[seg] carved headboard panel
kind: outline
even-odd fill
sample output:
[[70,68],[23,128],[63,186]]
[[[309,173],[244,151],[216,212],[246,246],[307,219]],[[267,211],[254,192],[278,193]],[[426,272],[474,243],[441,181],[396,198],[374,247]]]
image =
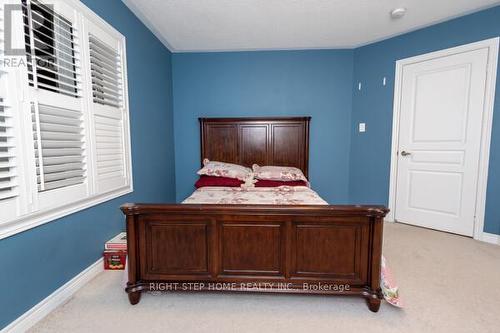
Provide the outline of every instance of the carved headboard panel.
[[308,176],[309,146],[309,129],[310,117],[290,117],[288,118],[200,118],[201,142],[201,162],[205,158],[230,163],[234,163],[251,167],[253,163],[264,165],[293,166],[301,169],[307,178]]

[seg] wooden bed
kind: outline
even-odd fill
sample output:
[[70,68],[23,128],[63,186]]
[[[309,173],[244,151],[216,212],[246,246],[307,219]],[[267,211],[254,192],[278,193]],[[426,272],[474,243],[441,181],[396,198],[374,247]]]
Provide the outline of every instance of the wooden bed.
[[[232,205],[154,204],[125,204],[121,208],[125,215],[128,235],[128,281],[126,289],[131,304],[137,304],[143,291],[194,290],[337,295],[351,295],[364,297],[371,311],[378,311],[381,300],[380,277],[383,225],[383,219],[388,210],[381,206],[346,206]],[[293,118],[201,118],[201,159],[205,158],[250,166],[254,164],[292,166],[300,168],[308,177],[309,141],[309,117]]]

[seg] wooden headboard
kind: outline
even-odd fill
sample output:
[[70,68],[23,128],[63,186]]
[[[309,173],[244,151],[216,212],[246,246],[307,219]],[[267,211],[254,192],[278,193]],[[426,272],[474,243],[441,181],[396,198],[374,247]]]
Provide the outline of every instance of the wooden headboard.
[[286,118],[199,118],[201,135],[201,162],[205,158],[213,160],[244,165],[250,167],[255,163],[261,165],[291,166],[299,168],[308,178],[309,146],[309,126],[311,117],[290,117]]

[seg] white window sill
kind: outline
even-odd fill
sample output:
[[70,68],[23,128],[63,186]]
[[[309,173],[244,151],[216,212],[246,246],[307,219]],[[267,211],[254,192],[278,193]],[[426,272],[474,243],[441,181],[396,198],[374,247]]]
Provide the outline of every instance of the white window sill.
[[91,198],[53,210],[34,215],[27,216],[26,218],[10,222],[4,224],[0,224],[0,240],[10,237],[14,235],[42,225],[63,217],[105,202],[119,197],[129,193],[133,192],[133,188],[131,186],[127,186],[99,196],[95,196]]

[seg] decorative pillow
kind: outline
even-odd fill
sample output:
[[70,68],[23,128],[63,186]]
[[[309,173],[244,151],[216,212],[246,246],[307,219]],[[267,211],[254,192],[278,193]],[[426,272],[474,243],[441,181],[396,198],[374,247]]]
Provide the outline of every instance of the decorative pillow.
[[252,166],[255,176],[255,178],[265,180],[288,181],[303,181],[307,182],[306,178],[300,169],[293,167],[269,166],[265,166],[261,167],[256,164]]
[[265,180],[260,179],[255,183],[255,187],[269,187],[290,186],[304,186],[308,187],[309,183],[302,180],[296,181],[285,181]]
[[204,167],[196,173],[199,175],[204,175],[218,177],[235,178],[244,181],[252,175],[252,170],[243,166],[234,164],[215,161],[209,161],[208,159],[204,159],[203,163]]
[[239,187],[245,182],[243,181],[235,178],[219,177],[202,175],[195,184],[195,187],[198,188],[210,186],[225,187]]

